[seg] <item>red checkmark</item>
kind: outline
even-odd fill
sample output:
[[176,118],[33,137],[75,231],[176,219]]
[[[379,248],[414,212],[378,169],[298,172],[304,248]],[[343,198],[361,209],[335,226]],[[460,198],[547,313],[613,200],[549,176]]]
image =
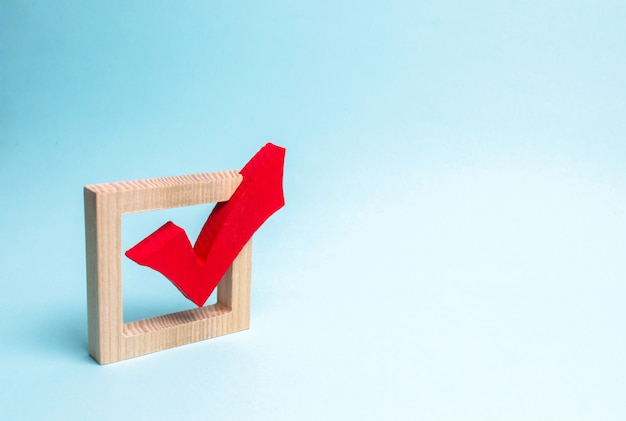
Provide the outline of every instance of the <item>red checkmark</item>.
[[141,265],[147,266],[159,272],[169,279],[184,295],[201,308],[218,284],[230,265],[255,232],[271,215],[285,205],[282,184],[285,149],[269,143],[256,153],[240,172],[243,178],[240,185],[228,201],[217,203],[203,227],[193,247],[185,231],[170,221],[165,224],[126,252],[126,256]]

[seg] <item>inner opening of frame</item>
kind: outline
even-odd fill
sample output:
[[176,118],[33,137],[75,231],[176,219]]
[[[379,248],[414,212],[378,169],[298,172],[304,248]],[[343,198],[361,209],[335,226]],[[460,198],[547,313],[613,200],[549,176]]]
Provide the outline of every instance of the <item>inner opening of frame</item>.
[[[216,203],[198,205],[129,214],[122,215],[122,267],[123,319],[125,324],[133,322],[145,320],[142,330],[146,328],[147,321],[158,327],[191,321],[195,317],[205,318],[203,311],[197,311],[195,315],[187,314],[191,311],[200,309],[183,295],[164,275],[148,267],[142,266],[124,256],[124,252],[135,245],[167,222],[171,221],[185,230],[192,246]],[[217,288],[208,299],[203,308],[214,306],[217,302]],[[138,329],[131,325],[127,330],[126,324],[123,331]]]

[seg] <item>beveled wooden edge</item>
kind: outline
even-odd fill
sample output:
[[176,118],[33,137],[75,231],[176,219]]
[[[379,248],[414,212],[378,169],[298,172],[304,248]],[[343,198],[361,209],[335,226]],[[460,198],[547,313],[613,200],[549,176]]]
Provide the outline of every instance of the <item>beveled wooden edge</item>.
[[96,193],[117,193],[125,191],[133,191],[174,186],[179,187],[190,185],[212,183],[216,181],[225,180],[231,178],[237,178],[241,179],[241,176],[237,170],[228,170],[226,171],[212,172],[175,176],[143,179],[118,182],[114,182],[86,185],[85,188]]
[[219,302],[212,305],[168,314],[140,320],[124,323],[123,328],[123,336],[128,337],[139,335],[170,328],[215,317],[224,315],[230,313],[231,309]]
[[90,193],[102,199],[113,202],[116,207],[116,211],[122,214],[170,208],[225,201],[229,199],[240,184],[243,178],[237,170],[158,178],[88,185],[84,187],[85,194]]

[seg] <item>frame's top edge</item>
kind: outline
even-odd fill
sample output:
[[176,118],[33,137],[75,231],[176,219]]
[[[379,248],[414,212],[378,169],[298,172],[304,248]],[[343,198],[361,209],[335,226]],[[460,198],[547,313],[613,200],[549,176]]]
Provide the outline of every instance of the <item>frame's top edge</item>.
[[136,180],[87,185],[83,189],[96,193],[111,193],[135,190],[139,188],[158,188],[162,187],[199,184],[210,182],[221,181],[229,179],[237,180],[241,180],[242,177],[238,170],[228,170],[226,171],[212,172],[196,174]]

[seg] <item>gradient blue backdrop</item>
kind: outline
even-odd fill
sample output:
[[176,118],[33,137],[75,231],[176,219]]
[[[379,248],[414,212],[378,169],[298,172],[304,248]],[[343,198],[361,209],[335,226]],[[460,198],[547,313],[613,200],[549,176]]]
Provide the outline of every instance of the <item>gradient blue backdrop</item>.
[[[616,0],[492,1],[158,1],[3,1],[0,5],[0,413],[1,419],[437,420],[626,420],[626,221],[626,2]],[[82,186],[86,184],[239,168],[268,140],[287,148],[285,187],[287,205],[255,235],[251,330],[102,367],[87,356]],[[140,317],[185,307],[166,280],[131,265],[125,265],[125,316]],[[130,243],[169,218],[196,232],[206,216],[206,207],[125,218],[124,241]]]

